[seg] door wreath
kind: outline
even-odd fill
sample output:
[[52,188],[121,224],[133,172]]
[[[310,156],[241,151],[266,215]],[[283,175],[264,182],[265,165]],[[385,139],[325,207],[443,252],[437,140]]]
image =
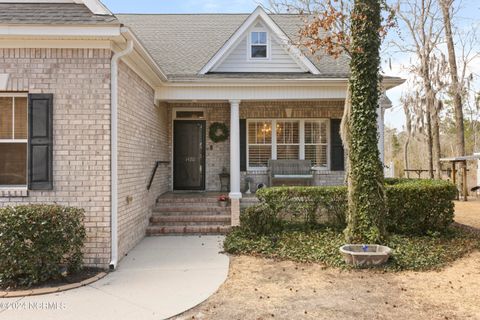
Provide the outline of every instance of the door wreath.
[[229,137],[229,130],[226,124],[224,123],[215,122],[210,125],[209,130],[209,136],[211,140],[215,143],[226,141]]

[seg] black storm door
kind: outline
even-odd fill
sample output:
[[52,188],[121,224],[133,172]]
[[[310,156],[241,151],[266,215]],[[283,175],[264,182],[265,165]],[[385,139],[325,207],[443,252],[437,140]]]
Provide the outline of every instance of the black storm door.
[[182,121],[174,121],[174,190],[205,190],[205,121]]

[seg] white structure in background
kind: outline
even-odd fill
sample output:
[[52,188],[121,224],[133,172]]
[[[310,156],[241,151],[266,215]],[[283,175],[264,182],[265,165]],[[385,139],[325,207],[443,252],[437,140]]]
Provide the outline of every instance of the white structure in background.
[[395,168],[394,163],[392,160],[387,167],[386,165],[384,168],[384,174],[385,178],[394,178],[395,176]]
[[392,107],[392,103],[390,99],[388,97],[385,92],[381,95],[379,102],[379,107],[377,110],[377,126],[379,134],[378,147],[380,154],[380,158],[383,164],[385,164],[385,149],[384,142],[385,144],[384,133],[385,127],[384,122],[384,118],[385,110],[388,109]]
[[[480,153],[474,153],[475,156],[478,156],[477,163],[477,186],[480,186]],[[478,191],[476,192],[480,194],[480,191]]]

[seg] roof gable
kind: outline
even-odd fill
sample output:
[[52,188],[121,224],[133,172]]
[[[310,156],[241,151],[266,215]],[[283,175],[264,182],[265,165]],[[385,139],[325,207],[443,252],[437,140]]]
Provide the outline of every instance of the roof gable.
[[[245,34],[239,39],[237,44],[235,45],[212,67],[211,72],[249,72],[266,73],[270,72],[281,73],[304,73],[310,71],[293,57],[288,50],[276,36],[273,32],[260,21],[256,21],[251,28],[247,30]],[[251,58],[251,32],[266,32],[266,42],[265,46],[267,53],[267,58]]]
[[[290,43],[290,39],[288,37],[264,10],[263,8],[258,7],[243,23],[216,53],[199,72],[199,74],[205,74],[217,70],[228,57],[243,41],[248,39],[249,33],[250,30],[260,23],[267,29],[269,30],[271,39],[273,41],[286,51],[294,63],[298,65],[299,69],[296,70],[292,69],[288,72],[301,72],[299,71],[309,72],[313,74],[321,74],[315,66],[299,49]],[[250,64],[252,68],[258,61],[245,61],[247,65]],[[275,72],[282,72],[282,70],[276,69],[271,69]],[[233,69],[231,71],[239,71]]]
[[[195,79],[228,77],[285,78],[346,78],[349,74],[349,59],[343,56],[337,59],[325,54],[312,55],[306,50],[301,50],[321,72],[320,74],[302,73],[217,73],[199,74],[200,71],[246,20],[250,14],[115,14],[119,21],[131,29],[152,56],[155,61],[170,79]],[[299,31],[304,22],[302,16],[294,14],[270,14],[269,17],[286,33],[293,43],[299,40]]]

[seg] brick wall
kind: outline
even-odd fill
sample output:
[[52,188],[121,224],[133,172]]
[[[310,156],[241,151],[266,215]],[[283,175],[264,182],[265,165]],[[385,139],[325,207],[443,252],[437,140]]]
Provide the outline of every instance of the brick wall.
[[170,159],[169,146],[167,135],[167,109],[163,106],[154,106],[154,90],[125,64],[121,62],[119,67],[118,138],[118,223],[119,257],[120,259],[145,236],[145,231],[157,197],[163,193],[169,190],[170,180],[170,167],[162,164],[158,169],[152,188],[147,192],[147,187],[155,162]]
[[26,193],[13,193],[5,192],[0,195],[0,206],[28,203],[53,203],[84,208],[86,212],[87,241],[85,251],[85,261],[88,265],[107,266],[110,260],[110,65],[111,51],[99,49],[0,49],[0,73],[10,74],[7,90],[12,92],[53,93],[54,100],[53,128],[54,132],[53,163],[54,190],[41,192],[33,191]]
[[[265,101],[262,102],[257,101],[253,102],[242,102],[240,108],[240,118],[245,119],[263,118],[266,119],[277,119],[286,118],[286,109],[291,107],[292,111],[291,118],[341,118],[343,114],[343,101]],[[169,115],[167,116],[171,119],[174,108],[204,109],[206,113],[207,130],[206,161],[206,187],[207,191],[218,191],[220,188],[220,183],[218,175],[222,170],[223,167],[230,168],[229,157],[229,140],[222,143],[213,143],[208,136],[208,129],[211,123],[216,122],[223,122],[230,126],[230,107],[228,103],[168,103]],[[344,183],[344,171],[318,171],[315,176],[315,185],[340,185]],[[242,191],[246,190],[245,178],[247,175],[253,179],[252,192],[258,183],[267,184],[268,179],[265,172],[255,172],[251,171],[242,173]],[[172,130],[170,121],[168,132],[170,142],[172,138]]]
[[125,64],[120,62],[119,71],[119,91],[118,162],[119,198],[118,203],[119,235],[119,258],[121,258],[145,236],[145,232],[152,209],[158,196],[169,190],[170,182],[170,165],[160,165],[157,172],[151,189],[147,192],[147,185],[153,168],[156,161],[170,160],[169,141],[167,137],[168,120],[166,106],[154,106],[154,90]]

